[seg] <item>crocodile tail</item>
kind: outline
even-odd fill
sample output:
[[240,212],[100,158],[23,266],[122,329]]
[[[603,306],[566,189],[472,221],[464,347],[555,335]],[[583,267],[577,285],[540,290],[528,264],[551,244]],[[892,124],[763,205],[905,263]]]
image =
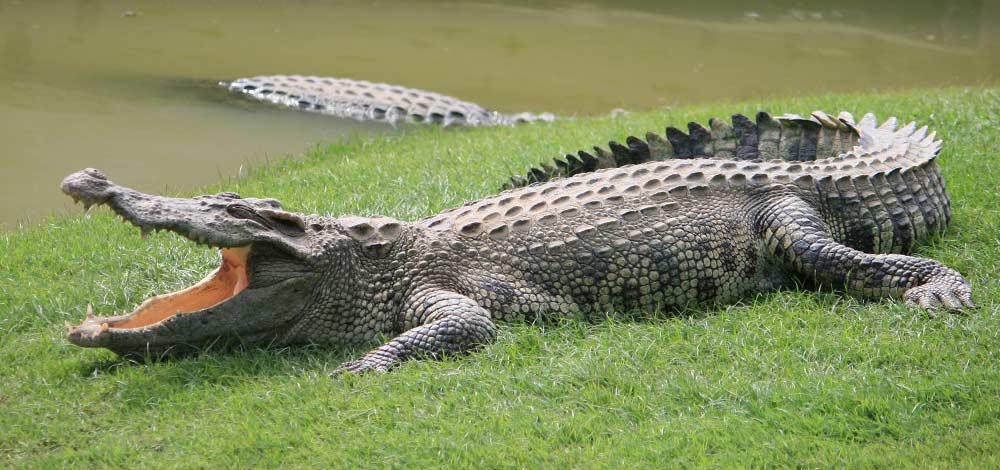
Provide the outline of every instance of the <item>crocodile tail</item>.
[[[844,239],[845,244],[870,253],[909,253],[919,241],[940,233],[948,226],[951,216],[950,201],[936,161],[942,142],[925,126],[918,129],[914,121],[898,127],[896,118],[890,118],[879,124],[873,114],[866,114],[856,125],[859,135],[859,143],[848,152],[815,164],[815,173],[825,175],[815,180],[819,204],[837,220],[853,220],[856,225],[843,233],[859,235],[856,239]],[[834,215],[846,211],[850,217]]]
[[607,148],[595,146],[592,151],[580,151],[530,169],[525,176],[514,176],[502,189],[508,189],[599,170],[652,161],[674,159],[709,158],[732,160],[764,160],[809,161],[835,157],[852,149],[861,140],[861,134],[851,115],[845,112],[834,118],[818,110],[807,118],[796,115],[773,116],[760,111],[754,121],[741,114],[732,115],[731,124],[715,118],[710,119],[708,129],[695,121],[688,124],[688,133],[673,127],[666,128],[665,137],[650,131],[643,139],[632,136],[627,137],[624,145],[614,141],[609,142]]
[[474,103],[433,92],[388,84],[340,78],[290,75],[273,75],[243,78],[221,83],[233,92],[252,99],[295,109],[357,120],[386,122],[392,124],[408,122],[454,126],[484,126],[513,125],[524,122],[549,121],[555,118],[550,114],[505,114],[488,109]]
[[951,219],[950,200],[935,160],[942,143],[924,127],[918,129],[915,123],[898,126],[896,118],[889,118],[880,124],[874,115],[868,113],[857,123],[849,113],[840,113],[836,118],[816,111],[808,118],[792,115],[775,117],[759,112],[754,122],[742,115],[733,116],[731,125],[713,118],[707,128],[695,123],[688,124],[688,133],[669,127],[663,137],[649,132],[644,139],[629,136],[623,144],[610,142],[607,149],[596,146],[592,152],[582,151],[529,170],[527,175],[512,178],[504,189],[513,188],[613,167],[660,160],[700,158],[714,160],[719,168],[729,162],[732,168],[760,170],[762,161],[769,162],[764,181],[786,181],[815,196],[820,212],[828,217],[835,235],[846,245],[870,253],[909,253],[919,241],[943,231]]

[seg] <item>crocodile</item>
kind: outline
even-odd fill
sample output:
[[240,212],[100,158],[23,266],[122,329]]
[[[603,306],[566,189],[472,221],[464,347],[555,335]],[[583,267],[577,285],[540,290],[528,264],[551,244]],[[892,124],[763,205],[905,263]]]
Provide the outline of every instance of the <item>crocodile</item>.
[[272,75],[243,78],[218,83],[234,92],[252,99],[304,111],[324,114],[336,117],[365,121],[376,121],[394,124],[405,122],[454,126],[509,126],[522,123],[554,120],[555,116],[550,113],[504,113],[488,109],[476,104],[433,92],[389,84],[342,78],[290,75]]
[[192,287],[148,299],[129,314],[87,317],[80,325],[69,327],[67,339],[78,346],[106,348],[125,356],[155,357],[199,349],[224,337],[251,344],[280,345],[311,343],[355,347],[392,339],[335,369],[337,373],[388,370],[409,359],[465,353],[495,340],[498,323],[559,318],[600,319],[613,312],[685,309],[689,306],[733,303],[761,292],[812,285],[830,286],[867,299],[895,298],[932,314],[974,308],[970,283],[957,272],[937,261],[908,255],[920,242],[945,230],[951,218],[950,202],[936,160],[942,142],[912,123],[900,127],[894,117],[879,124],[871,114],[856,122],[848,112],[835,117],[818,111],[810,116],[734,116],[731,124],[713,118],[708,129],[692,122],[687,133],[670,127],[665,138],[653,133],[566,157],[512,180],[505,191],[410,223],[383,216],[319,216],[287,212],[277,200],[245,198],[231,192],[183,199],[149,195],[116,184],[93,168],[67,176],[61,190],[86,205],[103,204],[142,231],[165,230],[221,250],[220,267]]

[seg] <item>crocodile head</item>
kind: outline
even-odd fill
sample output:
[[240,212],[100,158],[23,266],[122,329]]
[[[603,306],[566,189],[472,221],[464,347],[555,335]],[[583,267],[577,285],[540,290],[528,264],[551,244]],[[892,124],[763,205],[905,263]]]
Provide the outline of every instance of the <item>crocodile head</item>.
[[142,303],[132,313],[103,317],[89,312],[84,323],[68,328],[68,341],[83,347],[106,348],[126,356],[153,357],[201,348],[223,338],[233,338],[245,343],[281,343],[281,338],[308,307],[323,270],[317,266],[320,253],[336,243],[336,238],[321,230],[321,218],[303,216],[283,211],[279,202],[272,199],[244,199],[232,192],[186,199],[148,195],[113,183],[98,170],[87,169],[68,176],[62,183],[62,191],[87,206],[104,204],[127,221],[139,227],[144,235],[153,230],[169,230],[198,243],[217,247],[221,253],[221,265],[196,284],[176,292],[155,296]]

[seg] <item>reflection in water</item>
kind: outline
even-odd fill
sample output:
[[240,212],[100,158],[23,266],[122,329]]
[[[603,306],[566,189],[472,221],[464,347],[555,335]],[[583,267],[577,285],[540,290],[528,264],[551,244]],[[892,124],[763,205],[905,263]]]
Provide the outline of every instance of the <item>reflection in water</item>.
[[471,4],[434,1],[342,2],[298,1],[294,5],[229,1],[170,3],[137,0],[0,2],[0,225],[66,206],[56,187],[62,176],[86,166],[101,167],[121,180],[150,191],[201,184],[237,174],[242,165],[301,151],[314,141],[339,139],[352,133],[385,132],[388,128],[340,121],[235,101],[204,85],[220,79],[263,74],[311,74],[366,79],[443,92],[503,111],[547,111],[571,115],[603,114],[614,108],[641,110],[671,104],[767,96],[954,84],[995,83],[1000,72],[997,1],[898,2],[786,0],[719,0],[679,5],[637,0],[595,1],[496,1]]

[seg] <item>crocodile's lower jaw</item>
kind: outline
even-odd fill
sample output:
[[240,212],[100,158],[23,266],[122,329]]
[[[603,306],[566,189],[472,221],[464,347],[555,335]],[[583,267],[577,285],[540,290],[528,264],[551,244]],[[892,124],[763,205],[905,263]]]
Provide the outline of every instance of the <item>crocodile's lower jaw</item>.
[[75,338],[82,339],[112,330],[139,329],[157,324],[171,317],[202,311],[223,303],[234,297],[245,289],[249,282],[247,262],[251,248],[249,246],[236,248],[221,248],[221,265],[196,284],[182,290],[149,298],[131,313],[112,317],[96,317],[89,310],[86,321],[75,327],[70,327],[68,332],[71,341]]

